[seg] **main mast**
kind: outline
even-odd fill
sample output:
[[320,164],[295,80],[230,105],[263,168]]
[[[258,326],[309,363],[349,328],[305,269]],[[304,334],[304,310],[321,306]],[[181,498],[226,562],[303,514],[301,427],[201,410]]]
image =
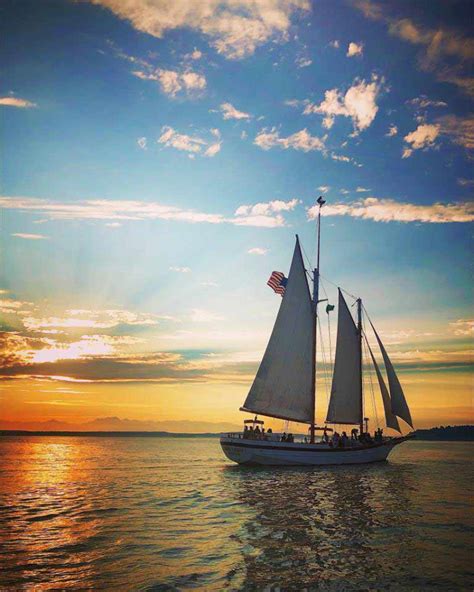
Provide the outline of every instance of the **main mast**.
[[313,414],[310,435],[310,442],[315,443],[315,430],[316,418],[315,416],[316,410],[315,406],[316,402],[316,364],[317,342],[317,307],[319,299],[319,287],[320,265],[320,248],[321,226],[321,209],[325,202],[321,195],[317,201],[319,207],[318,212],[317,235],[317,262],[316,267],[313,271],[313,301],[312,305],[313,309],[313,347],[312,358],[313,362],[312,371],[312,406]]
[[362,302],[359,297],[356,302],[357,302],[357,309],[358,321],[357,325],[359,342],[359,369],[360,391],[360,434],[362,435],[364,432],[364,420],[363,397],[363,377],[362,373],[363,369],[362,344]]

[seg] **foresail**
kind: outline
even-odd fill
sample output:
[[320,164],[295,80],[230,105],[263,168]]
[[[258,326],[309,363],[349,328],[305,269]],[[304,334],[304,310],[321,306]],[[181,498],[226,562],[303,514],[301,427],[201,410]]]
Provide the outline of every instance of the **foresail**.
[[381,340],[372,323],[371,324],[372,328],[376,337],[380,350],[382,354],[386,370],[389,386],[392,413],[405,421],[413,428],[413,424],[410,412],[401,386],[390,359]]
[[360,424],[361,420],[361,382],[360,378],[361,368],[360,341],[358,330],[340,289],[339,291],[337,340],[334,370],[329,407],[326,421],[332,423]]
[[314,325],[311,299],[298,238],[297,239],[285,292],[270,339],[255,379],[242,409],[250,412],[307,423],[313,422],[313,323]]
[[386,426],[395,430],[401,433],[401,430],[396,416],[392,413],[391,406],[390,396],[388,391],[384,380],[374,356],[369,344],[367,341],[367,346],[369,350],[371,357],[376,373],[382,397],[383,404],[386,422]]

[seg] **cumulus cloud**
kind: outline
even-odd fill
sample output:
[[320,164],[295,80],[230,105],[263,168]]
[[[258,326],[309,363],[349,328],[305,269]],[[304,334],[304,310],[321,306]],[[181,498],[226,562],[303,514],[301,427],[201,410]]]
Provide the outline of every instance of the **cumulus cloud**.
[[237,110],[232,104],[227,102],[220,105],[220,109],[225,120],[232,119],[248,119],[252,116],[250,114],[242,111]]
[[35,198],[11,197],[0,197],[0,207],[38,214],[48,215],[50,219],[61,220],[102,220],[115,221],[130,220],[134,221],[145,220],[168,220],[193,223],[230,224],[241,226],[269,227],[285,226],[285,220],[279,212],[292,210],[297,204],[299,200],[291,200],[287,202],[278,200],[266,203],[260,203],[255,206],[241,206],[233,217],[227,217],[221,214],[210,214],[155,202],[108,200],[93,200],[72,202],[61,202]]
[[202,91],[206,88],[207,82],[205,76],[192,71],[185,71],[181,72],[159,68],[153,69],[150,65],[147,69],[132,71],[133,75],[143,80],[151,80],[157,82],[160,86],[162,91],[169,96],[174,97],[181,92],[191,95],[197,92]]
[[435,141],[439,134],[441,126],[432,124],[423,124],[416,127],[418,128],[404,137],[404,141],[410,146],[404,148],[402,158],[408,158],[412,154],[414,150],[424,149],[432,147],[435,145]]
[[12,233],[12,236],[28,240],[45,240],[49,239],[49,237],[41,234],[21,233]]
[[295,12],[310,11],[310,2],[306,0],[266,0],[260,3],[253,0],[201,0],[197,3],[186,0],[104,0],[90,0],[113,11],[118,17],[128,20],[138,30],[160,38],[168,31],[185,28],[192,29],[208,37],[215,50],[229,59],[240,59],[252,54],[256,48],[270,41],[286,41],[291,24],[291,19]]
[[265,128],[259,132],[254,140],[254,144],[264,150],[268,150],[274,147],[279,147],[285,150],[289,148],[306,152],[315,150],[320,151],[325,151],[324,140],[310,134],[306,128],[287,137],[280,137],[278,130],[274,127],[270,129]]
[[[348,216],[380,222],[389,222],[393,221],[402,222],[445,223],[462,223],[474,221],[474,202],[442,203],[437,203],[426,205],[399,202],[392,199],[380,199],[373,196],[362,200],[349,203],[339,203],[326,205],[322,212],[324,216]],[[316,205],[308,209],[308,216],[311,220],[317,217],[319,206]]]
[[33,108],[38,106],[34,103],[25,99],[23,99],[11,96],[6,97],[0,97],[0,106],[14,107],[19,108]]
[[268,253],[268,249],[265,248],[255,247],[247,250],[247,253],[253,255],[257,255],[262,256]]
[[305,108],[303,113],[307,115],[316,113],[324,115],[323,124],[325,128],[330,129],[334,123],[335,117],[340,116],[351,118],[355,131],[358,132],[365,130],[371,125],[378,111],[377,100],[384,81],[373,75],[370,83],[363,80],[355,80],[352,86],[343,94],[340,90],[336,89],[327,90],[323,101],[319,104],[308,103]]
[[350,42],[347,51],[346,56],[349,57],[361,56],[363,53],[363,44],[361,43]]

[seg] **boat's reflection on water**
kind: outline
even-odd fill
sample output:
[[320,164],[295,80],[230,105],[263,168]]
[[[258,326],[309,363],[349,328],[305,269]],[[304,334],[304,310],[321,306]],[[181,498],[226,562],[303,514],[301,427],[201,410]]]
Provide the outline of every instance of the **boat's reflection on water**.
[[415,479],[409,466],[382,463],[364,466],[311,468],[261,468],[238,466],[225,467],[223,478],[241,502],[253,510],[253,515],[235,535],[240,540],[246,568],[245,589],[327,589],[388,589],[396,582],[400,582],[400,570],[405,562],[409,562],[412,570],[415,559],[403,542],[410,537],[409,514]]

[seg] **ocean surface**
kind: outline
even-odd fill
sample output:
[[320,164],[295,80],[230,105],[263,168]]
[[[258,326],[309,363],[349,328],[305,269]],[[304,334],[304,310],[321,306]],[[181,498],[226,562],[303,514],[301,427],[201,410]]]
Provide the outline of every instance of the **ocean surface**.
[[394,450],[387,463],[351,467],[301,468],[244,468],[229,463],[221,452],[218,439],[206,438],[35,437],[0,437],[0,590],[8,590],[322,590],[473,590],[474,584],[472,477],[473,443],[409,441]]

